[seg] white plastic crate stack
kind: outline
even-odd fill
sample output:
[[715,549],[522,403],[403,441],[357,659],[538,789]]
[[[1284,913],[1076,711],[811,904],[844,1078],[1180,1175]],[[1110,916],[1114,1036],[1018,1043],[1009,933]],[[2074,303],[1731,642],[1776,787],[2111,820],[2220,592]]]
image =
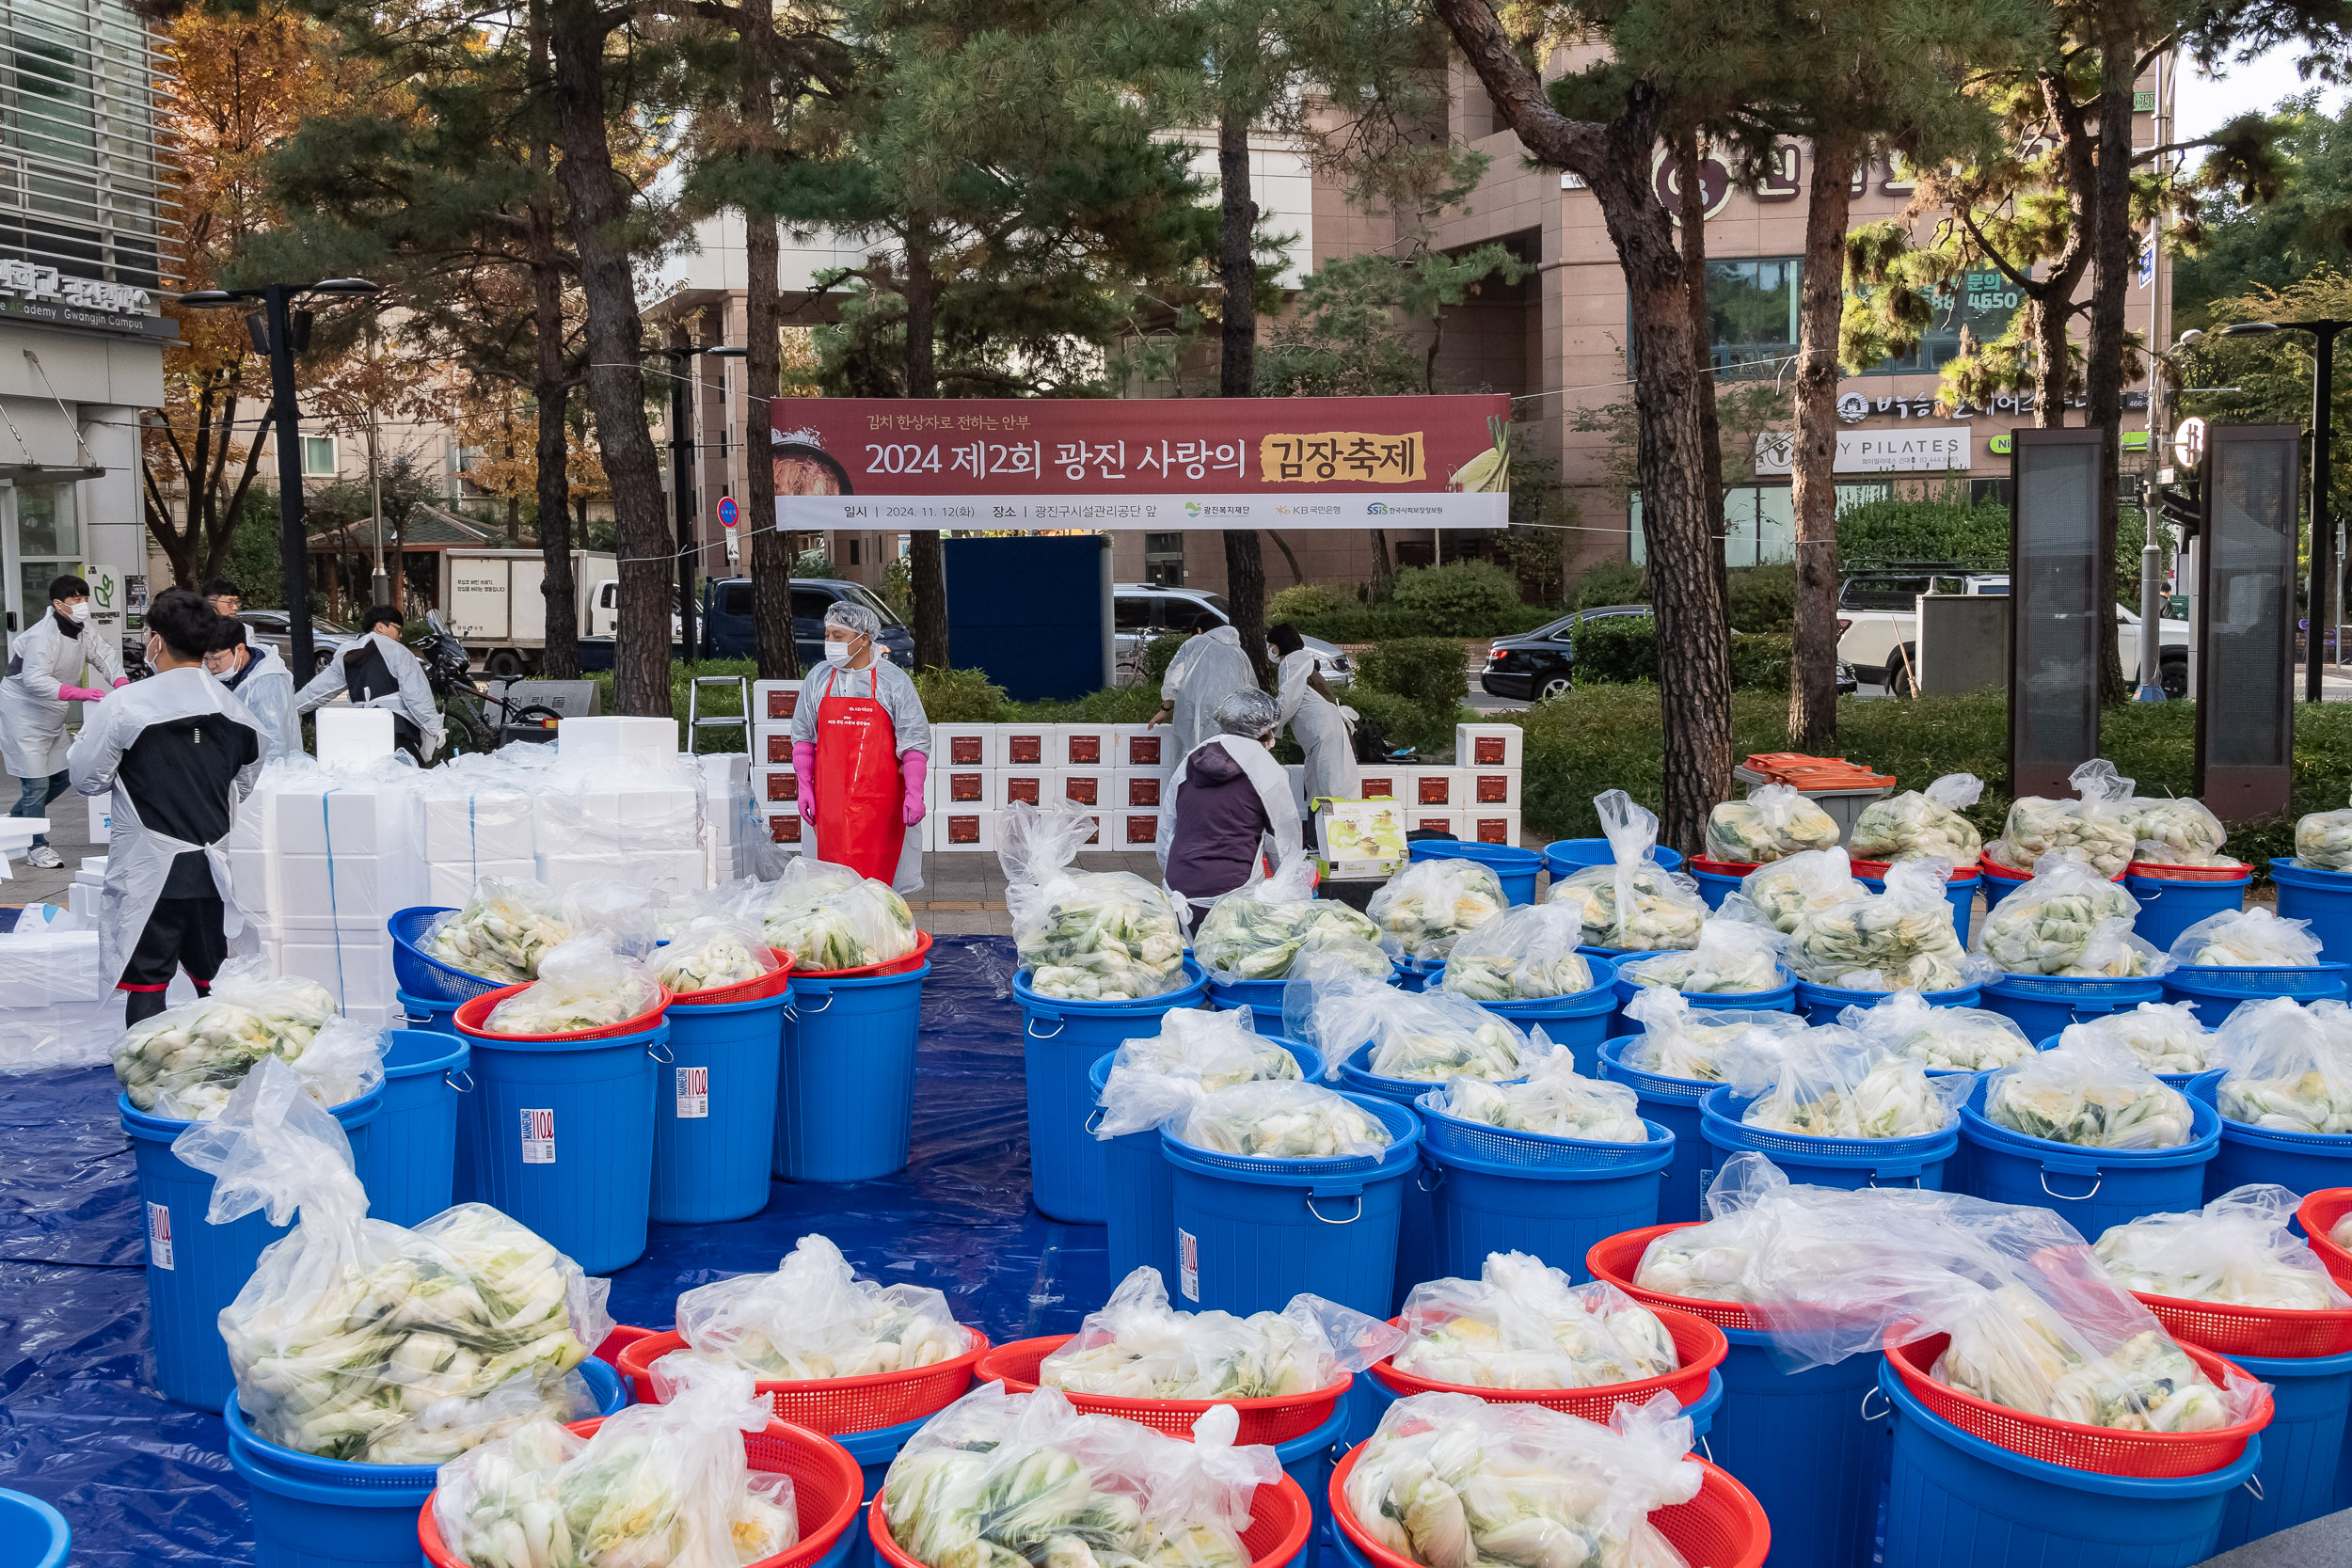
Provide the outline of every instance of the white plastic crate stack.
[[417,771],[383,761],[362,771],[335,771],[310,763],[270,768],[233,827],[229,847],[232,886],[262,955],[275,973],[312,980],[328,990],[347,1017],[381,1026],[392,1022],[397,1010],[388,919],[399,910],[424,903],[428,880]]
[[694,759],[699,767],[704,828],[705,886],[713,887],[754,874],[753,847],[764,833],[764,821],[753,807],[750,757],[740,752],[704,754]]
[[706,872],[702,831],[702,778],[678,749],[675,721],[666,718],[611,717],[564,719],[558,728],[557,767],[547,775],[548,786],[535,797],[533,838],[540,879],[560,893],[593,883],[647,887],[661,896],[675,897],[704,889]]

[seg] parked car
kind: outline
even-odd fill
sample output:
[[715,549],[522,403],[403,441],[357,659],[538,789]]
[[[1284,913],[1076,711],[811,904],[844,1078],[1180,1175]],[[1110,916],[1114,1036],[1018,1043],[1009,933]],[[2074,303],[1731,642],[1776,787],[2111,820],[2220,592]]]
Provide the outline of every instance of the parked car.
[[[1145,651],[1157,637],[1172,633],[1188,634],[1197,629],[1232,623],[1230,605],[1221,595],[1201,591],[1135,583],[1114,584],[1116,685],[1134,685],[1141,678]],[[1353,682],[1353,663],[1337,645],[1317,638],[1305,637],[1304,647],[1312,654],[1326,683],[1337,689]]]
[[[239,610],[238,619],[252,630],[255,640],[271,647],[291,669],[291,642],[290,617],[284,610]],[[358,639],[360,634],[329,620],[312,616],[313,671],[295,679],[298,687],[326,666],[338,652]]]
[[[2010,586],[2007,573],[1856,573],[1840,583],[1839,655],[1896,696],[1909,696],[1913,686],[1912,671],[1917,656],[1915,598],[1926,593],[2007,595]],[[2187,695],[2187,661],[2191,627],[2188,621],[2168,617],[2160,620],[2157,632],[2160,681],[2167,697],[2180,698]],[[2118,603],[2118,652],[2127,673],[2137,671],[2141,646],[2140,620],[2136,610]]]
[[[1480,686],[1486,695],[1537,701],[1565,693],[1572,684],[1572,633],[1579,622],[1653,614],[1651,605],[1632,604],[1592,608],[1568,614],[1532,632],[1491,641],[1487,663],[1480,673]],[[1841,658],[1837,668],[1837,690],[1842,696],[1858,690],[1856,673]],[[1732,636],[1745,635],[1734,628]]]
[[[823,616],[833,604],[844,598],[874,611],[882,625],[881,642],[886,656],[904,668],[912,668],[914,650],[913,635],[887,604],[866,586],[849,580],[795,578],[791,585],[795,649],[802,667],[807,669],[823,660]],[[745,576],[707,580],[703,596],[703,636],[709,657],[748,658],[755,656],[752,579]]]

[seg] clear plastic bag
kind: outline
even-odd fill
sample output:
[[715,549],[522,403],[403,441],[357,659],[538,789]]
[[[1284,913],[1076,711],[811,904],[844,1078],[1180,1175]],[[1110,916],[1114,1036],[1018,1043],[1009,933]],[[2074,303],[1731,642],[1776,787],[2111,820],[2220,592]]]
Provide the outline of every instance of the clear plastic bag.
[[2160,973],[2171,964],[2150,944],[2131,934],[2139,905],[2121,885],[2095,874],[2077,855],[2052,852],[2036,863],[2032,879],[2008,895],[1987,913],[1979,938],[1983,956],[2007,973],[2081,977],[2129,977]]
[[1793,931],[1800,918],[1808,911],[1836,907],[1866,895],[1868,890],[1851,876],[1850,855],[1843,847],[1795,855],[1752,872],[1742,879],[1740,889],[1727,897],[1715,918],[1759,924],[1785,934]]
[[1337,1079],[1342,1063],[1352,1059],[1364,1070],[1382,1077],[1441,1082],[1455,1075],[1498,1080],[1520,1076],[1531,1058],[1527,1036],[1515,1025],[1460,997],[1441,990],[1413,993],[1322,964],[1313,964],[1284,986],[1285,1034],[1317,1047],[1326,1059],[1326,1077]]
[[1775,1037],[1804,1033],[1808,1027],[1805,1018],[1793,1012],[1772,1012],[1742,1009],[1702,1009],[1692,1006],[1678,991],[1645,987],[1625,1005],[1625,1016],[1643,1029],[1643,1042],[1627,1053],[1627,1064],[1645,1072],[1690,1081],[1722,1082],[1727,1077],[1727,1063],[1738,1042],[1752,1029]]
[[2111,762],[2095,758],[2079,766],[2069,778],[2079,797],[2072,801],[2023,796],[2012,802],[2002,836],[1987,847],[1987,852],[1998,863],[2018,870],[2034,870],[2042,857],[2052,852],[2071,852],[2089,863],[2103,879],[2120,875],[2134,857],[2137,836],[2126,819],[2133,800],[2134,781],[2118,775]]
[[[1265,1158],[1320,1158],[1381,1154],[1392,1140],[1384,1123],[1343,1095],[1319,1085],[1285,1081],[1243,1083],[1211,1092],[1183,1078],[1158,1078],[1149,1091],[1141,1082],[1131,1086],[1132,1104],[1147,1107],[1131,1131],[1161,1124],[1181,1142],[1224,1154]],[[1156,1117],[1148,1113],[1153,1092],[1168,1108]]]
[[1263,1311],[1243,1317],[1221,1311],[1186,1312],[1172,1308],[1159,1271],[1146,1265],[1132,1272],[1114,1291],[1104,1307],[1088,1315],[1076,1335],[1043,1359],[1038,1371],[1041,1386],[1099,1397],[1185,1401],[1270,1398],[1316,1392],[1385,1358],[1404,1341],[1404,1334],[1391,1324],[1310,1293],[1296,1294],[1280,1313]]
[[2033,1053],[2035,1045],[2010,1018],[1986,1009],[1930,1006],[1916,990],[1901,990],[1869,1006],[1849,1006],[1841,1011],[1838,1022],[1866,1040],[1935,1070],[1981,1071],[2019,1062]]
[[1713,994],[1772,990],[1786,983],[1781,968],[1785,941],[1768,927],[1711,918],[1704,923],[1694,945],[1686,950],[1622,961],[1618,976],[1641,986],[1672,990],[1690,994]]
[[2164,1074],[2196,1073],[2206,1069],[2214,1037],[2200,1022],[2194,1003],[2142,1003],[2132,1008],[2068,1025],[2058,1037],[2061,1046],[2104,1042],[2124,1048],[2150,1072]]
[[112,1051],[114,1071],[135,1107],[158,1116],[196,1121],[216,1117],[257,1062],[273,1056],[292,1066],[318,1105],[338,1106],[373,1091],[383,1082],[381,1032],[342,1018],[326,990],[306,979],[270,976],[258,959],[239,959],[223,968],[209,997],[170,1007],[124,1030]]
[[667,1402],[632,1405],[606,1419],[585,1439],[544,1421],[444,1465],[432,1502],[435,1523],[451,1552],[478,1568],[734,1568],[779,1554],[799,1542],[801,1522],[789,1476],[750,1469],[742,1433],[765,1432],[771,1413],[745,1372],[673,1354],[656,1368],[675,1366],[675,1394]]
[[1664,1324],[1652,1311],[1604,1280],[1576,1286],[1565,1273],[1522,1252],[1494,1252],[1485,1259],[1479,1279],[1443,1278],[1413,1286],[1400,1317],[1406,1341],[1393,1358],[1396,1369],[1432,1381],[1464,1386],[1515,1389],[1563,1389],[1637,1382],[1665,1375],[1680,1367],[1678,1353]]
[[1984,783],[1973,774],[1958,773],[1939,777],[1923,791],[1907,791],[1867,804],[1857,816],[1847,847],[1856,859],[1894,863],[1936,856],[1961,867],[1975,864],[1983,847],[1979,830],[1959,813],[1980,800]]
[[2096,1257],[2126,1290],[2169,1297],[2286,1310],[2321,1310],[2352,1308],[2352,1296],[2334,1281],[2309,1244],[2290,1228],[2299,1199],[2281,1185],[2249,1184],[2225,1193],[2199,1210],[2183,1213],[2156,1213],[2108,1229],[2093,1246]]
[[2026,1136],[2084,1147],[2132,1149],[2174,1148],[2192,1137],[2192,1114],[2188,1098],[2143,1069],[2126,1048],[2094,1037],[2069,1041],[1997,1072],[1986,1081],[1984,1114],[1991,1122]]
[[1446,958],[1457,938],[1502,913],[1506,904],[1498,877],[1489,867],[1472,860],[1433,859],[1409,862],[1372,895],[1365,912],[1408,958],[1429,960]]
[[547,953],[575,934],[571,914],[562,895],[533,879],[481,878],[464,909],[437,916],[417,943],[420,952],[468,974],[503,986],[537,979],[539,963]]
[[1646,1245],[1635,1273],[1635,1283],[1642,1289],[1692,1299],[1752,1304],[1761,1297],[1758,1271],[1773,1242],[1773,1204],[1791,1187],[1784,1174],[1762,1153],[1740,1152],[1724,1160],[1702,1199],[1708,1217],[1700,1223],[1661,1232]]
[[2217,1108],[2227,1118],[2267,1130],[2302,1134],[2352,1134],[2352,1036],[2339,1003],[2326,1014],[2286,997],[2241,1004],[2215,1033],[2211,1059],[2225,1067],[2217,1092]]
[[683,929],[655,954],[653,972],[656,980],[674,994],[689,994],[752,981],[773,973],[780,965],[757,927],[726,920],[700,920]]
[[2204,918],[2185,928],[2171,945],[2170,956],[2177,964],[2205,967],[2296,968],[2317,966],[2321,960],[2321,942],[2310,933],[2309,921],[2281,918],[2267,907],[2258,905],[2242,911],[2226,911]]
[[1584,945],[1651,952],[1695,945],[1708,911],[1693,879],[1665,870],[1654,858],[1658,819],[1621,790],[1609,790],[1595,798],[1595,807],[1613,854],[1613,864],[1584,868],[1552,883],[1546,901],[1568,906],[1579,913]]
[[2122,823],[2135,838],[2134,860],[2146,863],[2195,866],[2213,866],[2237,863],[2222,852],[2228,833],[2217,816],[2201,801],[2193,799],[2137,798],[2128,802],[2122,813]]
[[1217,1011],[1201,1008],[1174,1008],[1160,1017],[1157,1035],[1125,1039],[1118,1049],[1111,1075],[1126,1072],[1191,1077],[1210,1090],[1253,1081],[1299,1080],[1302,1076],[1299,1062],[1281,1042],[1256,1035],[1252,1011],[1246,1008]]
[[660,990],[644,966],[616,952],[608,934],[599,930],[568,940],[544,957],[540,964],[541,978],[493,1006],[483,1025],[486,1032],[522,1036],[547,1036],[580,1033],[607,1027],[644,1016],[656,1006]]
[[1248,1568],[1252,1559],[1240,1541],[1256,1490],[1281,1479],[1279,1461],[1271,1447],[1236,1445],[1238,1416],[1229,1404],[1213,1409],[1195,1422],[1189,1443],[1120,1418],[1076,1412],[1058,1388],[1015,1394],[988,1382],[925,1423],[893,1459],[884,1482],[885,1521],[898,1547],[929,1568],[979,1568],[1025,1562],[1055,1568],[1137,1563],[1158,1568]]
[[1837,1139],[1884,1139],[1931,1135],[1951,1126],[1972,1083],[1966,1078],[1930,1079],[1922,1063],[1839,1025],[1822,1025],[1788,1037],[1745,1036],[1732,1050],[1728,1081],[1736,1093],[1752,1101],[1740,1116],[1743,1124],[1780,1132]]
[[1942,991],[1982,983],[1998,975],[1993,964],[1968,955],[1958,935],[1946,886],[1950,865],[1939,858],[1926,858],[1890,866],[1882,895],[1867,894],[1844,903],[1807,910],[1798,916],[1788,939],[1788,967],[1803,980],[1837,989],[1868,991]]
[[2297,820],[2295,837],[2296,860],[2306,868],[2338,872],[2352,870],[2352,808],[2308,814]]
[[[1303,851],[1287,858],[1270,877],[1246,885],[1216,899],[1194,934],[1194,957],[1216,979],[1225,982],[1286,978],[1303,946],[1320,936],[1354,938],[1356,943],[1377,945],[1383,934],[1378,924],[1343,903],[1316,897],[1314,863]],[[1390,971],[1385,954],[1376,972],[1383,976]]]
[[1595,983],[1589,962],[1576,950],[1582,939],[1581,921],[1575,911],[1562,905],[1542,904],[1514,907],[1456,940],[1448,958],[1440,988],[1452,994],[1479,1003],[1558,997],[1589,991]]
[[1711,809],[1704,835],[1707,856],[1722,862],[1755,863],[1775,861],[1790,854],[1834,847],[1839,840],[1836,822],[1809,799],[1789,784],[1769,784],[1755,787],[1744,800],[1725,800]]
[[[1557,1046],[1533,1062],[1524,1080],[1498,1084],[1477,1079],[1456,1078],[1423,1100],[1433,1109],[1460,1118],[1512,1131],[1601,1142],[1640,1143],[1650,1137],[1634,1091],[1629,1085],[1584,1077],[1575,1070],[1573,1052]],[[1540,1027],[1533,1034],[1535,1047],[1550,1046]]]
[[[804,1235],[773,1273],[739,1275],[685,1291],[676,1301],[676,1328],[695,1357],[740,1368],[763,1381],[800,1381],[871,1375],[932,1365],[965,1354],[970,1337],[956,1321],[942,1291],[910,1284],[881,1284],[858,1277],[836,1245],[824,1235]],[[657,1373],[678,1356],[657,1362]]]
[[918,932],[906,902],[885,882],[861,877],[847,868],[803,858],[789,864],[775,885],[761,917],[761,931],[766,946],[793,954],[795,970],[826,972],[867,967],[895,960],[915,951]]
[[1606,1427],[1535,1403],[1491,1403],[1468,1394],[1426,1393],[1391,1404],[1372,1437],[1359,1450],[1344,1491],[1349,1511],[1366,1534],[1383,1547],[1427,1568],[1462,1568],[1508,1563],[1538,1568],[1683,1568],[1684,1560],[1647,1519],[1653,1509],[1691,1500],[1703,1483],[1703,1470],[1689,1455],[1692,1425],[1670,1395],[1661,1392],[1644,1405],[1619,1404]]
[[612,1329],[603,1306],[608,1281],[587,1279],[566,1257],[497,1211],[474,1203],[455,1207],[411,1229],[367,1218],[367,1197],[352,1169],[349,1142],[333,1117],[308,1099],[292,1070],[270,1059],[250,1073],[218,1118],[191,1127],[172,1146],[180,1159],[216,1177],[207,1220],[223,1225],[258,1211],[294,1230],[271,1244],[220,1321],[245,1416],[261,1437],[298,1451],[365,1464],[439,1464],[538,1415],[569,1420],[595,1413],[585,1384],[573,1371]]
[[1019,960],[1039,994],[1071,1000],[1122,1001],[1164,994],[1184,985],[1183,923],[1164,892],[1140,877],[1127,872],[1083,872],[1071,869],[1077,851],[1098,830],[1092,816],[1057,801],[1043,809],[1019,802],[1001,816],[999,859],[1008,880],[1007,900]]

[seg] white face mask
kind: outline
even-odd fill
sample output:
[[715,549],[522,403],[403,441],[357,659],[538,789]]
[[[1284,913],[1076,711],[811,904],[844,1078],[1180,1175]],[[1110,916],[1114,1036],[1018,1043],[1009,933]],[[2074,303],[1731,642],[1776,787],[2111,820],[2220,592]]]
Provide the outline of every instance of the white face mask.
[[150,634],[146,640],[144,648],[146,663],[152,669],[160,666],[163,656],[163,645],[159,637]]
[[832,661],[847,662],[850,658],[852,645],[850,641],[828,640],[825,644],[825,658]]
[[89,604],[86,600],[70,604],[67,610],[69,618],[78,625],[87,624],[90,612]]

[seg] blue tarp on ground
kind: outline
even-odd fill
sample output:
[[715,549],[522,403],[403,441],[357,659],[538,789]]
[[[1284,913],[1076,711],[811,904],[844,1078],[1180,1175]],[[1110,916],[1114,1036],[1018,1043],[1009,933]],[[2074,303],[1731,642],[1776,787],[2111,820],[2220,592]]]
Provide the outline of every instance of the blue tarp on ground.
[[[245,1486],[229,1465],[220,1418],[173,1405],[150,1390],[139,1367],[148,1342],[143,1227],[111,1072],[94,1070],[43,1078],[0,1080],[0,1485],[48,1500],[72,1525],[76,1568],[139,1568],[157,1562],[252,1563]],[[926,990],[911,1169],[887,1180],[842,1186],[773,1185],[769,1209],[750,1221],[699,1227],[654,1227],[646,1258],[614,1276],[611,1308],[618,1322],[667,1329],[679,1291],[733,1274],[771,1269],[802,1234],[829,1234],[863,1275],[942,1289],[959,1315],[997,1341],[1071,1330],[1107,1292],[1102,1228],[1053,1224],[1029,1207],[1019,1008],[1011,1001],[1012,944],[1001,937],[940,939]]]

